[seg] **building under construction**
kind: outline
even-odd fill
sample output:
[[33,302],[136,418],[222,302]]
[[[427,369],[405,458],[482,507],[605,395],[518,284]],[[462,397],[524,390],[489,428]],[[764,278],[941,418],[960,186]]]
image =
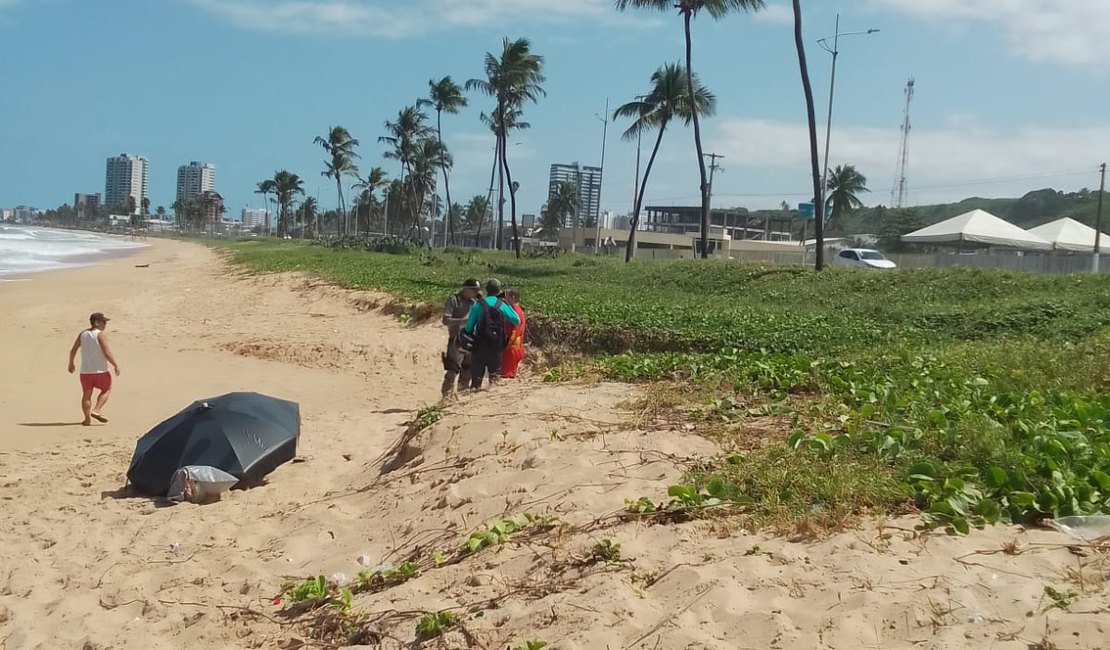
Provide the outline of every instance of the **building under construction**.
[[[711,209],[710,218],[711,231],[724,232],[734,241],[746,240],[759,241],[791,241],[791,228],[794,221],[793,215],[784,212],[781,216],[763,216],[755,217],[746,209],[716,209]],[[645,216],[641,229],[650,232],[685,235],[698,235],[701,229],[701,206],[649,206],[644,208]]]

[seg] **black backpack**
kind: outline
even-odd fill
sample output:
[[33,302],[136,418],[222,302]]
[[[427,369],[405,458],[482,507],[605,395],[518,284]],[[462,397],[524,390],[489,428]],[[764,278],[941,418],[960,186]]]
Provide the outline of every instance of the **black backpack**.
[[494,347],[498,349],[504,349],[508,343],[507,325],[504,316],[499,309],[504,301],[499,298],[494,306],[486,305],[481,319],[476,330],[478,342],[483,347]]

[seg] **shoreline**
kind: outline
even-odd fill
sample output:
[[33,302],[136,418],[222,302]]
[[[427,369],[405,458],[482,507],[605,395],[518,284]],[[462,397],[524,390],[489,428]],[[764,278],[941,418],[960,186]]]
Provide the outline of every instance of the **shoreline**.
[[151,246],[149,241],[139,241],[127,242],[124,235],[79,229],[58,228],[50,226],[39,226],[15,226],[54,231],[77,232],[89,233],[115,241],[134,245],[105,249],[98,252],[67,256],[51,261],[59,266],[10,272],[6,274],[0,272],[0,283],[14,281],[26,282],[43,273],[60,272],[78,270],[105,263],[117,258],[126,257],[136,254],[140,251]]

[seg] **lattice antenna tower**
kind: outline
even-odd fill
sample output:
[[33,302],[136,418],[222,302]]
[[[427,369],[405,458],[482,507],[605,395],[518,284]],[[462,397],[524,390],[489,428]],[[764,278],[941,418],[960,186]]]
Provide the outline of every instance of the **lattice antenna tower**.
[[908,137],[911,129],[910,114],[910,108],[914,93],[915,80],[911,77],[908,81],[904,91],[905,97],[904,118],[901,127],[901,139],[898,160],[898,169],[891,195],[891,202],[894,208],[902,208],[906,199],[907,187],[908,153]]

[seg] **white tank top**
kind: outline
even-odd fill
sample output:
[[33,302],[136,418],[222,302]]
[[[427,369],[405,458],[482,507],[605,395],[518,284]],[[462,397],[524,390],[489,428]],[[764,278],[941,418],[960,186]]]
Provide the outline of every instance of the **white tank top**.
[[79,337],[81,354],[81,374],[109,373],[108,363],[99,341],[100,329],[90,329],[82,332]]

